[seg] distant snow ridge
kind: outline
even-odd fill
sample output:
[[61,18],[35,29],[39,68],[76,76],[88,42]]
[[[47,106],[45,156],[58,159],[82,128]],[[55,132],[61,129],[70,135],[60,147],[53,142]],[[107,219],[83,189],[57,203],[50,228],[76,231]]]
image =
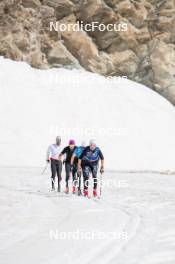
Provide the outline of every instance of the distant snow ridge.
[[45,152],[48,144],[52,142],[57,134],[62,136],[63,146],[67,143],[70,138],[75,138],[78,145],[83,140],[87,141],[91,138],[95,138],[104,152],[106,161],[106,167],[110,169],[119,170],[175,170],[174,160],[175,154],[175,111],[172,105],[162,97],[146,87],[128,80],[114,78],[108,80],[95,74],[89,73],[84,71],[60,69],[44,70],[36,70],[24,63],[16,62],[1,58],[0,61],[0,151],[1,157],[0,162],[0,166],[42,166],[45,161]]

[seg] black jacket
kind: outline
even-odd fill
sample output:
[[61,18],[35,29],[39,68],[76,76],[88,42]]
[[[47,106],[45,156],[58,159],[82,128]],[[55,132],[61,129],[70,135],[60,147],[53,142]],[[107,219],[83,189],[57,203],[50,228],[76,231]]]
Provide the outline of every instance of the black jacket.
[[[66,162],[66,164],[70,164],[71,162],[71,158],[76,148],[76,146],[72,149],[71,150],[69,146],[68,146],[64,148],[61,153],[62,155],[66,154],[65,164]],[[76,159],[74,159],[74,164],[76,161]]]

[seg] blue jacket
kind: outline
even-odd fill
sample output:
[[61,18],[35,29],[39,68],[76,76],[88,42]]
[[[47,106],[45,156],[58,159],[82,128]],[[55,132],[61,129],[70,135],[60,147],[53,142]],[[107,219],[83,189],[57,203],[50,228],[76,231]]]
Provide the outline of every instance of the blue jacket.
[[86,147],[80,146],[76,148],[73,154],[78,158],[79,158],[85,148]]
[[104,158],[104,157],[100,149],[97,147],[93,150],[91,150],[89,146],[85,148],[79,158],[80,159],[84,161],[86,163],[95,164],[93,163],[98,163],[99,159],[103,160]]

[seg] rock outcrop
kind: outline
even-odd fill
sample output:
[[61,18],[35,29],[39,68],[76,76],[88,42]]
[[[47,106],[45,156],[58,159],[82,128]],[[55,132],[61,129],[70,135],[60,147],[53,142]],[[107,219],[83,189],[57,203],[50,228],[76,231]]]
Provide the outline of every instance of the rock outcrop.
[[[14,60],[25,61],[34,67],[43,69],[62,66],[69,67],[82,67],[87,70],[108,76],[124,75],[133,80],[144,84],[157,91],[175,104],[175,0],[86,0],[0,0],[0,55]],[[81,30],[77,31],[72,29],[63,31],[50,30],[50,22],[56,23],[65,25],[74,24],[80,22],[86,25],[93,22],[97,22],[106,25],[112,24],[118,25],[127,24],[127,30],[107,30],[101,31],[97,29],[93,31]]]

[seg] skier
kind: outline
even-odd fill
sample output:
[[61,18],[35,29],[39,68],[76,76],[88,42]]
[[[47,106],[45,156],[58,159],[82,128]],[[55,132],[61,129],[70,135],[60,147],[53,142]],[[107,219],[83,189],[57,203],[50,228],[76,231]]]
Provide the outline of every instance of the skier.
[[[82,141],[81,146],[77,147],[74,152],[71,159],[71,165],[73,170],[73,166],[77,166],[78,164],[78,159],[82,153],[86,146],[86,142],[84,141]],[[77,179],[78,185],[78,195],[79,195],[83,194],[81,192],[81,171],[77,171],[78,181]]]
[[58,157],[60,153],[61,149],[60,148],[61,142],[61,138],[62,137],[58,136],[56,138],[56,143],[49,146],[47,151],[47,155],[46,159],[48,163],[51,163],[51,180],[52,190],[55,190],[55,178],[57,173],[58,183],[58,192],[60,192],[60,186],[61,176],[62,168],[62,164],[61,160],[58,159]]
[[[64,154],[66,154],[65,163],[66,180],[66,184],[65,193],[69,193],[69,188],[68,184],[71,172],[72,172],[72,174],[73,182],[74,182],[76,178],[77,168],[74,164],[77,162],[75,161],[74,160],[73,166],[72,168],[71,163],[71,159],[74,152],[76,148],[75,143],[76,142],[72,139],[70,140],[69,141],[69,145],[62,150],[59,156],[59,159],[61,159]],[[75,189],[76,190],[74,186],[73,185],[73,189],[72,192],[75,193]]]
[[88,183],[90,171],[92,173],[93,179],[93,196],[96,197],[97,195],[97,176],[99,160],[101,160],[100,174],[104,172],[104,157],[101,151],[96,145],[96,144],[95,140],[91,139],[89,143],[89,146],[86,147],[80,156],[78,162],[78,171],[81,171],[81,167],[82,167],[84,182],[84,196],[88,196]]

